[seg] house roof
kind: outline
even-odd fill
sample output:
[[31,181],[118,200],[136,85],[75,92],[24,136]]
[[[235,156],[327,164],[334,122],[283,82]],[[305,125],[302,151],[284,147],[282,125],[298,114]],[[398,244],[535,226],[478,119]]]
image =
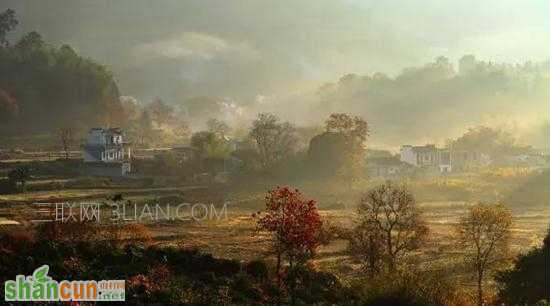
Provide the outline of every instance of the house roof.
[[417,152],[418,153],[425,153],[430,152],[436,150],[436,149],[435,145],[429,144],[430,145],[420,146],[414,146],[412,147],[413,151]]
[[104,133],[113,134],[122,134],[122,132],[121,128],[117,127],[108,128],[98,127],[93,127],[95,128],[91,128],[90,131],[103,131]]

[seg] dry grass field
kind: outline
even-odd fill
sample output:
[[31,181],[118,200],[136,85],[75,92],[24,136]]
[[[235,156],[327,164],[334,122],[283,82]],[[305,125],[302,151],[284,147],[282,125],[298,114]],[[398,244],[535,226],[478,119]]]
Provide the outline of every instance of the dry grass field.
[[[108,203],[115,194],[122,194],[125,202],[129,201],[141,211],[146,204],[176,205],[180,203],[197,203],[214,204],[219,210],[223,204],[227,204],[225,213],[220,219],[212,217],[201,221],[160,219],[153,221],[147,217],[136,221],[146,224],[159,244],[174,244],[196,247],[215,256],[246,261],[259,258],[269,258],[269,238],[256,230],[254,213],[263,209],[264,188],[188,187],[120,188],[112,187],[106,188],[70,189],[31,192],[0,196],[0,215],[12,217],[25,223],[29,211],[34,209],[33,202],[95,202]],[[478,200],[503,200],[505,194],[518,194],[518,190],[533,196],[532,192],[525,192],[525,184],[534,178],[520,171],[517,176],[507,172],[505,177],[489,177],[483,173],[461,177],[426,179],[406,182],[417,198],[431,232],[429,241],[422,254],[415,256],[415,260],[433,267],[438,265],[448,267],[456,263],[456,255],[461,252],[455,247],[453,237],[454,227],[459,218],[466,213],[468,206]],[[348,227],[353,226],[355,207],[361,192],[381,181],[369,181],[351,191],[344,190],[336,185],[321,186],[310,182],[300,185],[303,193],[317,199],[319,209],[324,219],[334,225]],[[512,249],[514,253],[523,252],[541,243],[550,223],[550,206],[541,204],[527,206],[511,203],[510,207],[514,216]],[[313,264],[341,275],[351,275],[359,269],[346,255],[346,241],[336,240],[321,247]],[[102,214],[109,214],[109,206],[103,206]],[[110,219],[105,215],[102,220]]]

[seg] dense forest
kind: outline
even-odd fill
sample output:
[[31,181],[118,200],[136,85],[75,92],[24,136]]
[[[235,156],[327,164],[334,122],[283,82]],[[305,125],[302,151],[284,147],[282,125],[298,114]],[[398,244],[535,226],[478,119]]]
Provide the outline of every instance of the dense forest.
[[0,90],[0,119],[4,123],[0,133],[4,135],[19,135],[39,133],[48,133],[57,128],[64,126],[80,128],[101,124],[107,125],[124,119],[119,91],[113,76],[107,68],[78,54],[69,45],[55,46],[46,42],[38,32],[29,32],[16,41],[10,42],[5,35],[18,24],[14,11],[8,10],[0,15]]

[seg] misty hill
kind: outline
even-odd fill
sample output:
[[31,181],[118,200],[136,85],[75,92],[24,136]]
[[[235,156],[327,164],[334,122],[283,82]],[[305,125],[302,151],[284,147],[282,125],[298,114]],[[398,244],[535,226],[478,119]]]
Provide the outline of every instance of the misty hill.
[[483,124],[498,125],[514,123],[537,124],[529,119],[540,118],[540,114],[548,109],[547,101],[550,96],[550,78],[545,74],[546,68],[529,63],[520,65],[498,64],[476,60],[474,56],[464,56],[456,69],[448,59],[441,57],[423,66],[406,69],[394,78],[380,73],[365,75],[349,74],[342,77],[338,82],[324,85],[318,91],[316,108],[325,112],[345,111],[360,114],[370,122],[373,132],[373,140],[387,145],[396,146],[410,140],[423,141],[443,140],[452,136],[457,136],[465,127]]
[[68,45],[57,47],[45,42],[37,32],[30,32],[12,45],[7,44],[0,48],[0,118],[2,125],[0,132],[3,136],[12,135],[22,135],[34,133],[48,133],[61,126],[69,126],[77,128],[83,128],[100,124],[107,124],[121,120],[121,105],[119,101],[119,90],[113,77],[106,67],[79,55]]

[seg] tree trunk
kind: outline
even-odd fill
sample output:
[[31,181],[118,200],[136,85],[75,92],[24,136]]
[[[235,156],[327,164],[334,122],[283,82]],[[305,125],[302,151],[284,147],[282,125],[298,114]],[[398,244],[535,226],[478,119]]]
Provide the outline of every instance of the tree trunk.
[[278,290],[277,297],[277,305],[280,305],[281,303],[281,280],[280,276],[281,262],[281,254],[280,250],[277,250],[277,261],[276,265],[277,283]]
[[295,276],[296,278],[294,267],[294,262],[292,258],[291,257],[289,264],[289,272],[291,273],[287,274],[292,278],[288,281],[290,281],[290,295],[291,305],[294,306],[296,305],[295,300]]
[[389,271],[393,273],[396,269],[396,262],[395,255],[393,249],[393,243],[391,233],[391,229],[390,229],[387,234],[387,249],[389,258]]
[[478,295],[477,298],[477,306],[483,306],[483,290],[482,286],[483,278],[483,271],[481,270],[478,271],[477,286]]

